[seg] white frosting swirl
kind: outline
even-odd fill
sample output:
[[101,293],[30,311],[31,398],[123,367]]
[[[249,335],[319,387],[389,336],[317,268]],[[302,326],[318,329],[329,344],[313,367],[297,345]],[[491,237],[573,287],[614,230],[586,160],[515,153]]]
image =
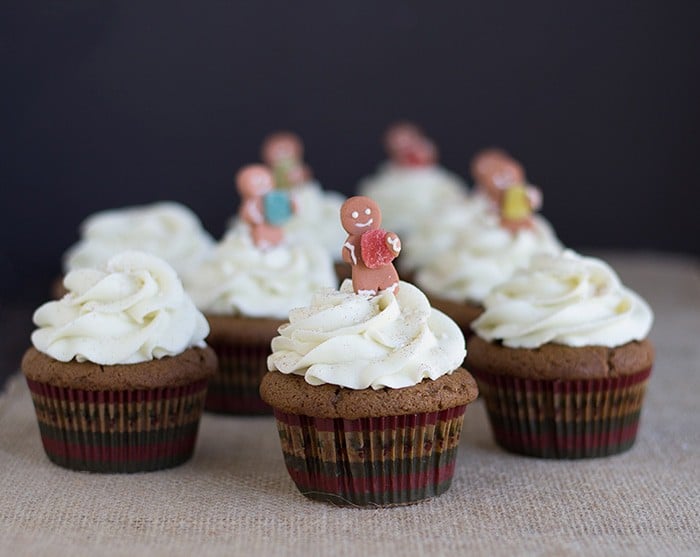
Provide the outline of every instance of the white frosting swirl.
[[439,216],[431,215],[419,223],[415,230],[402,238],[402,253],[397,262],[403,270],[412,271],[420,268],[426,265],[436,257],[441,256],[455,245],[460,235],[464,233],[473,221],[491,209],[490,203],[483,195],[472,195],[443,207],[440,211]]
[[452,238],[449,248],[431,259],[416,275],[416,283],[427,292],[446,299],[457,301],[466,301],[479,304],[494,286],[508,279],[519,268],[526,267],[533,256],[542,253],[556,254],[562,249],[548,222],[535,215],[533,228],[520,230],[514,234],[500,225],[498,216],[491,213],[483,213],[474,218],[462,231],[456,231]]
[[464,182],[456,175],[439,166],[413,167],[404,167],[391,163],[384,163],[376,174],[363,180],[358,187],[359,194],[370,197],[380,206],[382,213],[382,227],[395,232],[402,236],[413,231],[417,223],[426,218],[435,218],[442,208],[463,199],[467,192]]
[[148,205],[109,210],[96,213],[84,221],[81,226],[81,240],[70,248],[64,256],[64,272],[80,268],[98,268],[103,266],[110,257],[125,250],[134,249],[150,253],[164,259],[181,274],[197,264],[211,248],[214,242],[210,235],[205,231],[196,215],[188,208],[178,203],[168,201]]
[[501,340],[505,346],[517,348],[534,348],[550,342],[575,347],[598,345],[613,347],[632,341],[646,338],[653,322],[653,314],[647,303],[637,294],[623,286],[615,272],[603,261],[589,257],[583,257],[571,251],[567,251],[558,256],[539,256],[534,258],[529,268],[518,271],[511,279],[495,288],[484,300],[486,311],[471,325],[478,335],[487,340]]
[[334,260],[341,260],[341,251],[339,247],[343,244],[347,235],[340,225],[339,216],[340,208],[345,200],[344,196],[339,193],[322,189],[317,182],[309,182],[295,187],[292,191],[298,210],[284,226],[287,236],[292,240],[298,240],[307,243],[318,243],[325,249]]
[[291,308],[308,304],[314,292],[320,288],[332,287],[337,284],[331,258],[321,246],[288,239],[280,245],[262,251],[252,243],[247,225],[239,222],[234,229],[230,230],[202,264],[184,277],[185,286],[200,310],[212,314],[239,314],[251,317],[286,318]]
[[432,308],[424,294],[412,284],[401,282],[397,296],[387,291],[373,297],[354,294],[351,280],[345,280],[339,291],[329,289],[316,293],[309,306],[292,310],[289,314],[289,323],[279,328],[280,335],[272,340],[272,353],[268,358],[268,368],[288,374],[292,373],[304,376],[307,382],[313,385],[328,383],[355,389],[401,388],[416,385],[426,378],[436,379],[457,369],[462,363],[466,354],[464,337],[458,326],[444,314]]
[[37,309],[32,319],[39,328],[32,333],[31,338],[35,348],[57,360],[66,362],[75,358],[78,362],[89,361],[101,365],[130,364],[180,354],[192,346],[205,347],[204,339],[209,333],[208,323],[186,294],[174,269],[163,260],[144,252],[126,251],[111,257],[103,269],[79,269],[69,272],[63,281],[68,293],[60,300],[48,302]]

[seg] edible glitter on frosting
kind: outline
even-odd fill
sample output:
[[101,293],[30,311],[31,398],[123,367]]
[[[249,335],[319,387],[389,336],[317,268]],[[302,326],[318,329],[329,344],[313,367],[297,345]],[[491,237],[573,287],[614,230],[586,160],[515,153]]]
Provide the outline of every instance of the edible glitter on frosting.
[[415,385],[427,378],[436,379],[459,368],[466,355],[464,336],[458,326],[446,315],[431,307],[425,295],[417,288],[409,283],[401,282],[397,293],[387,290],[375,296],[355,294],[350,279],[344,282],[339,290],[326,289],[315,294],[309,305],[290,311],[288,324],[282,326],[272,342],[272,353],[268,359],[268,368],[284,373],[302,375],[312,386],[328,383],[354,389],[402,388]]

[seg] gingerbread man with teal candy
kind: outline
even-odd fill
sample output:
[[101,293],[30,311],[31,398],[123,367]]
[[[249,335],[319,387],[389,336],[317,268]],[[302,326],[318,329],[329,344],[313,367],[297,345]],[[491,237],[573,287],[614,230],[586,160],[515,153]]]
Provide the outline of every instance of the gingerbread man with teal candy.
[[261,249],[268,249],[281,243],[284,237],[284,233],[282,227],[296,211],[295,203],[288,193],[275,190],[275,184],[272,174],[268,168],[262,165],[249,165],[240,170],[236,178],[237,189],[241,198],[241,204],[239,210],[239,218],[250,226],[251,236],[255,245]]

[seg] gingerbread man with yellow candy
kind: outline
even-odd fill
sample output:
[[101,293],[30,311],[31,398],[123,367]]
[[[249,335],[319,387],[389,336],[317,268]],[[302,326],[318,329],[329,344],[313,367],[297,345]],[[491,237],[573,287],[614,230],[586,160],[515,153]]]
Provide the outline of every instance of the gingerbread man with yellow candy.
[[491,147],[480,152],[473,158],[471,166],[471,173],[481,193],[491,200],[494,208],[499,212],[501,225],[515,234],[518,230],[533,227],[532,213],[540,208],[542,203],[542,196],[539,189],[526,183],[525,171],[522,165],[503,150]]

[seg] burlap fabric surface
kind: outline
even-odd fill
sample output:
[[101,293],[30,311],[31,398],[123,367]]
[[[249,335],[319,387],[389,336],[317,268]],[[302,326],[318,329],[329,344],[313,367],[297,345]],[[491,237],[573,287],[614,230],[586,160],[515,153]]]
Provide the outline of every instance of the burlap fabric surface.
[[71,472],[51,464],[44,456],[28,391],[20,376],[10,381],[0,403],[0,553],[8,555],[224,555],[479,555],[700,555],[700,426],[698,398],[700,391],[700,272],[696,263],[682,258],[646,255],[609,258],[625,282],[648,299],[657,313],[652,337],[658,352],[636,445],[630,452],[615,457],[585,461],[548,461],[508,455],[493,444],[481,400],[468,408],[455,477],[451,489],[439,498],[413,506],[387,509],[338,508],[306,499],[297,492],[284,467],[273,418],[204,417],[194,460],[174,470],[134,475],[110,476]]

